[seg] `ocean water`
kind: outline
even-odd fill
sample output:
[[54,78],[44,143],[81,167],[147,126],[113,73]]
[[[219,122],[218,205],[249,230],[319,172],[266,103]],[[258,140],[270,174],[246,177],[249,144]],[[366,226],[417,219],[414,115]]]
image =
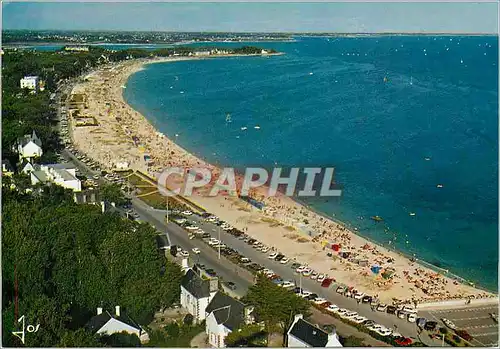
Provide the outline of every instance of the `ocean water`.
[[[222,58],[151,65],[130,77],[123,95],[131,105],[142,113],[160,130],[188,150],[212,163],[240,168],[247,166],[332,166],[336,168],[335,180],[344,188],[341,198],[310,198],[304,201],[314,209],[357,228],[361,235],[398,249],[493,290],[498,288],[498,42],[496,37],[451,37],[381,36],[360,38],[298,38],[296,42],[254,44],[286,52],[283,56],[268,57]],[[372,215],[380,215],[385,220],[379,223],[369,220]],[[226,122],[226,113],[231,113],[231,123]],[[241,44],[222,44],[218,46],[241,46]]]

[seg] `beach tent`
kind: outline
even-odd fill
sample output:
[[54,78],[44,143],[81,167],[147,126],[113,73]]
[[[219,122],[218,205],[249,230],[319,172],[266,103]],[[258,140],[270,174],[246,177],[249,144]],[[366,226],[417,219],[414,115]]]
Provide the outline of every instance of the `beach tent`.
[[378,274],[380,272],[381,268],[379,265],[374,265],[371,267],[371,271],[375,274]]
[[331,248],[336,252],[337,252],[339,251],[341,246],[339,245],[341,244],[332,244]]

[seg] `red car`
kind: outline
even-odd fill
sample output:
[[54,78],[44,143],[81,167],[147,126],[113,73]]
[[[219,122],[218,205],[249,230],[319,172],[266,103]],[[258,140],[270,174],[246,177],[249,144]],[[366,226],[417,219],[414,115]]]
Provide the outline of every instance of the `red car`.
[[321,284],[321,286],[326,288],[330,286],[332,284],[333,280],[333,279],[330,278],[326,278],[326,280],[325,278]]
[[412,340],[409,338],[399,338],[395,340],[396,343],[401,346],[408,346],[412,344]]
[[328,301],[319,305],[324,308],[328,308],[332,303]]

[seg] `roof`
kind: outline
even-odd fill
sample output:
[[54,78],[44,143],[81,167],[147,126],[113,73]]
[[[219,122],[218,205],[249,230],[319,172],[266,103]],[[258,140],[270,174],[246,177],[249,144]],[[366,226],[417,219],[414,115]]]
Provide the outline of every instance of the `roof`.
[[26,145],[30,142],[32,142],[41,148],[42,147],[42,143],[38,136],[36,134],[34,130],[33,132],[30,136],[29,134],[18,138],[17,143],[21,145],[21,147],[27,146]]
[[171,245],[169,240],[169,236],[166,234],[160,234],[156,236],[156,240],[158,248],[161,249],[167,247],[168,247]]
[[31,174],[32,175],[36,177],[39,181],[43,182],[47,182],[49,180],[45,172],[43,171],[39,171],[40,170],[36,171],[32,171]]
[[299,319],[293,326],[289,331],[289,335],[291,335],[312,347],[325,347],[328,342],[328,333],[311,324],[303,319]]
[[113,318],[123,323],[135,328],[140,331],[143,329],[136,323],[121,309],[119,317],[111,315],[108,311],[104,311],[102,314],[92,317],[86,325],[86,328],[93,332],[97,332],[112,318]]
[[77,178],[71,174],[71,173],[66,170],[60,169],[55,169],[55,172],[59,175],[60,175],[63,180],[65,181],[76,180]]
[[198,299],[203,298],[209,297],[210,293],[210,280],[204,280],[195,272],[191,269],[189,269],[182,279],[181,286],[185,288],[188,292]]
[[49,168],[60,169],[68,170],[69,169],[76,169],[75,165],[74,165],[70,163],[53,163],[55,164],[51,164],[43,165],[49,167]]
[[239,328],[243,324],[245,320],[245,304],[244,304],[238,300],[233,298],[228,295],[221,292],[217,292],[213,299],[209,304],[206,309],[207,314],[213,313],[216,320],[218,324],[222,324],[229,329],[232,330]]

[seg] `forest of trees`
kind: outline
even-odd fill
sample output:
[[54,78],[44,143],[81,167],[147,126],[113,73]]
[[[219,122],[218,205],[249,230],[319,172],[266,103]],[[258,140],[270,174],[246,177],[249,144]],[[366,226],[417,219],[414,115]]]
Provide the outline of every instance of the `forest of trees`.
[[18,302],[18,316],[25,315],[30,322],[39,323],[41,330],[26,337],[26,346],[76,346],[94,342],[93,335],[81,330],[100,305],[110,309],[119,304],[136,321],[144,325],[148,324],[154,312],[178,301],[182,274],[180,267],[168,261],[157,249],[155,238],[157,232],[149,225],[136,223],[122,218],[117,214],[106,213],[102,214],[99,207],[88,205],[77,205],[73,202],[71,193],[59,187],[45,187],[41,195],[22,194],[8,189],[2,189],[3,206],[2,234],[3,344],[9,346],[21,344],[11,333],[15,328],[16,293]]

